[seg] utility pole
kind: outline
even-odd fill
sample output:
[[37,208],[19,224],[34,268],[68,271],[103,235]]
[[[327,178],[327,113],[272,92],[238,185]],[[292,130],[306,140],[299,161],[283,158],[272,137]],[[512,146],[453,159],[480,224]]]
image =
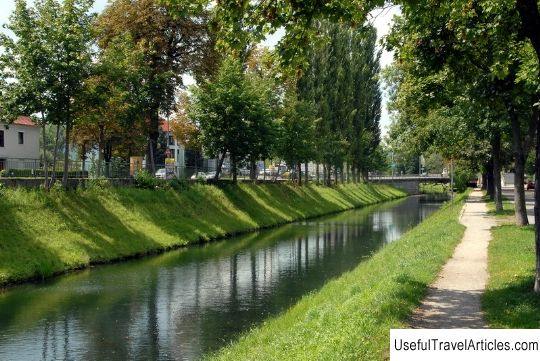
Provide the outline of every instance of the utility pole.
[[453,190],[454,186],[453,175],[454,177],[453,166],[453,159],[451,159],[450,164],[450,182],[451,188],[451,200],[453,204],[454,195]]

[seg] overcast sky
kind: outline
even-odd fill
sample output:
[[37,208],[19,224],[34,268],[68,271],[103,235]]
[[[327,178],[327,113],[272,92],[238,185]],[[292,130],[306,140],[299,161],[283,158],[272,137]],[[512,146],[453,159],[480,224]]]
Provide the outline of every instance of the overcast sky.
[[[371,21],[377,29],[379,39],[380,38],[387,34],[388,34],[393,16],[400,13],[399,7],[395,6],[382,10],[375,10],[370,13]],[[15,0],[0,0],[0,24],[5,24],[8,20],[10,15],[14,9],[15,4]],[[381,120],[381,125],[382,135],[386,134],[390,121],[388,113],[386,109],[386,101],[387,97],[383,95],[383,108]],[[101,12],[105,7],[108,1],[109,0],[95,0],[92,10],[96,12]],[[269,46],[274,46],[282,35],[279,31],[268,38],[264,45]],[[382,67],[389,65],[392,61],[392,54],[385,51],[382,52],[381,63]],[[28,4],[32,4],[33,0],[28,0]]]

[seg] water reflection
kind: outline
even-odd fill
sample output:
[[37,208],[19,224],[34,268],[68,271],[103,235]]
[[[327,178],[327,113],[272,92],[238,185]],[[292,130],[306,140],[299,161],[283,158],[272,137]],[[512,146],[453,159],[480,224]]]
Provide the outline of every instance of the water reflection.
[[297,223],[199,247],[176,251],[157,257],[99,268],[57,278],[44,284],[23,286],[0,294],[0,360],[69,360],[74,359],[97,360],[193,360],[230,342],[242,332],[291,306],[303,295],[320,287],[330,279],[355,267],[361,260],[421,221],[438,207],[439,203],[423,197],[410,197],[404,200]]

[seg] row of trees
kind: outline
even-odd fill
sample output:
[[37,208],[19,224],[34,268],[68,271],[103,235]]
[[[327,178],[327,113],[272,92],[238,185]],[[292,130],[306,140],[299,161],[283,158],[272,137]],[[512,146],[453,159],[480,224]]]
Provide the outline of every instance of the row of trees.
[[[118,0],[111,3],[100,16],[89,13],[93,0],[36,0],[33,7],[29,7],[24,0],[16,0],[16,7],[6,28],[11,32],[0,35],[0,116],[7,124],[22,114],[38,114],[45,138],[47,125],[56,126],[56,143],[60,137],[60,131],[64,130],[64,165],[63,182],[67,182],[70,146],[75,141],[84,155],[90,148],[97,147],[100,161],[111,157],[113,144],[126,156],[146,152],[150,171],[155,171],[155,160],[159,131],[159,115],[171,115],[176,103],[175,92],[182,83],[182,74],[191,73],[201,79],[211,74],[218,64],[214,49],[214,38],[210,33],[208,23],[209,14],[205,11],[185,12],[181,19],[171,14],[167,7],[161,6],[153,0]],[[49,155],[44,154],[42,159],[47,160]]]
[[[325,181],[330,182],[332,174],[343,181],[345,172],[351,167],[356,180],[380,163],[373,159],[379,152],[379,125],[381,98],[379,87],[379,55],[376,50],[376,31],[371,27],[352,27],[317,21],[318,41],[308,45],[309,58],[298,73],[282,67],[276,56],[266,50],[257,49],[249,31],[240,27],[237,33],[249,40],[240,50],[218,55],[215,46],[217,38],[210,25],[211,14],[207,7],[185,4],[165,5],[155,0],[115,0],[99,15],[89,13],[92,0],[37,0],[32,8],[23,0],[18,0],[7,27],[15,36],[1,35],[0,45],[4,50],[0,58],[1,79],[0,116],[8,123],[21,114],[37,114],[43,129],[43,145],[48,143],[47,135],[51,126],[55,128],[55,143],[64,140],[64,182],[67,182],[70,148],[74,143],[84,160],[89,150],[96,149],[98,156],[98,176],[103,162],[110,162],[113,155],[125,157],[146,153],[147,167],[153,174],[159,149],[160,126],[163,118],[172,118],[172,129],[186,147],[219,159],[216,177],[219,177],[225,157],[229,156],[234,181],[240,166],[249,166],[252,179],[256,177],[256,162],[271,157],[295,166],[301,183],[301,165],[311,161],[323,164]],[[185,73],[193,75],[199,84],[183,95],[179,95]],[[50,158],[44,145],[44,162]],[[55,145],[52,160],[56,164],[57,153]]]
[[[309,47],[308,65],[301,75],[284,75],[275,58],[269,52],[252,52],[245,64],[230,59],[225,61],[215,77],[205,84],[194,88],[177,123],[179,138],[186,139],[184,143],[201,145],[207,154],[220,155],[217,175],[218,177],[226,154],[230,156],[233,179],[236,179],[238,165],[242,163],[249,165],[251,176],[255,178],[255,164],[257,160],[271,157],[283,160],[288,164],[297,168],[298,179],[301,183],[301,163],[307,167],[309,161],[322,165],[324,182],[330,183],[332,176],[345,182],[345,174],[351,173],[357,182],[362,175],[366,179],[368,171],[376,169],[384,164],[380,143],[380,132],[379,127],[381,100],[379,84],[379,54],[376,49],[376,31],[370,26],[354,28],[320,21],[316,26],[323,42]],[[192,141],[197,136],[201,142]]]
[[[519,225],[528,225],[524,188],[527,157],[531,154],[539,126],[538,105],[540,86],[538,58],[522,22],[519,5],[513,2],[476,0],[465,1],[448,1],[434,12],[430,3],[403,6],[403,16],[398,20],[388,43],[398,53],[392,76],[395,86],[393,107],[399,112],[391,133],[394,143],[419,152],[434,151],[442,153],[446,158],[460,161],[472,170],[482,171],[487,179],[488,192],[495,201],[497,210],[502,210],[501,171],[504,166],[514,169],[515,222]],[[539,277],[534,288],[540,290]]]
[[[283,27],[287,33],[279,48],[285,64],[302,63],[307,57],[304,44],[317,32],[312,25],[314,20],[323,18],[350,23],[363,23],[371,10],[389,3],[400,4],[404,15],[389,43],[398,51],[398,63],[395,75],[398,86],[395,108],[405,113],[400,119],[400,132],[412,134],[418,131],[423,136],[410,138],[422,148],[434,143],[447,158],[459,157],[463,159],[478,158],[492,170],[493,184],[498,185],[499,170],[501,163],[500,150],[505,141],[510,141],[516,174],[516,219],[519,224],[527,223],[523,211],[522,170],[529,147],[535,143],[535,220],[536,276],[534,290],[540,293],[540,119],[539,115],[540,91],[538,84],[540,77],[540,8],[537,0],[454,0],[450,1],[372,0],[329,1],[322,4],[317,1],[266,2],[245,0],[237,2],[232,7],[229,1],[220,2],[216,8],[218,27],[228,47],[235,49],[240,45],[233,38],[239,19],[244,19],[243,28],[253,29],[256,36],[266,31]],[[500,209],[500,190],[494,189],[494,196]],[[164,0],[171,4],[179,4],[182,0]],[[198,4],[207,4],[206,0],[197,0]],[[482,159],[482,154],[491,154]],[[487,145],[489,152],[483,152]]]

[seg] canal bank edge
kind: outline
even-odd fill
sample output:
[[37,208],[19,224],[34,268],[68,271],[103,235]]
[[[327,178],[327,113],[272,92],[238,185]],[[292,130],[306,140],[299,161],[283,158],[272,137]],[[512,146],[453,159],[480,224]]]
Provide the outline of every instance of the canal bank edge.
[[42,279],[73,270],[85,268],[95,264],[109,263],[161,252],[195,243],[199,243],[308,218],[324,215],[406,196],[404,192],[386,185],[350,184],[333,187],[315,186],[301,187],[290,184],[249,184],[217,186],[196,184],[183,191],[165,190],[148,190],[132,188],[110,188],[100,189],[44,192],[40,190],[16,189],[5,189],[0,197],[0,218],[2,222],[0,237],[0,286],[4,287],[26,281]]
[[433,214],[422,223],[409,231],[400,239],[387,246],[353,270],[328,283],[318,291],[306,296],[290,309],[281,315],[266,322],[241,337],[238,341],[210,356],[207,360],[368,360],[384,360],[389,358],[389,329],[394,328],[405,328],[409,316],[424,297],[428,285],[432,283],[462,237],[465,229],[459,222],[459,216],[468,193],[464,193]]

